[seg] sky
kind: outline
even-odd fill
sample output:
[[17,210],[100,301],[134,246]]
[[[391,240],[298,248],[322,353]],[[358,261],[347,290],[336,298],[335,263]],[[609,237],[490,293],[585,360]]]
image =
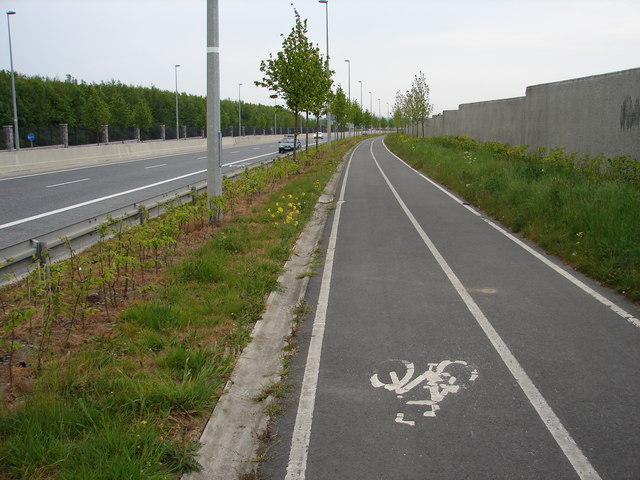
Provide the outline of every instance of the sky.
[[[330,66],[335,71],[334,82],[378,116],[392,112],[396,92],[409,90],[417,73],[425,73],[435,113],[458,108],[458,104],[523,96],[527,86],[640,67],[640,0],[329,0],[327,7],[316,0],[292,0],[301,17],[308,20],[308,37],[326,54],[326,27],[328,14]],[[175,87],[175,63],[178,67],[178,91],[206,95],[206,0],[0,0],[2,12],[16,11],[10,18],[14,67],[19,73],[64,79],[67,74],[87,83],[115,80],[130,85],[151,86],[172,91]],[[270,105],[274,103],[266,89],[254,86],[254,81],[261,79],[260,61],[278,52],[295,22],[291,0],[220,0],[220,97]],[[0,29],[0,69],[10,70],[6,14]]]

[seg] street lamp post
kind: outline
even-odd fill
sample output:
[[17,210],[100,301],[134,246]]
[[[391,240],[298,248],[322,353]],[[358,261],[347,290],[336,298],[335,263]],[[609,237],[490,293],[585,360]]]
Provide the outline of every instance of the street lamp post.
[[360,83],[360,106],[362,110],[363,108],[363,84],[362,80],[359,80],[358,83]]
[[348,97],[350,103],[350,87],[351,83],[350,76],[350,61],[351,60],[347,59],[344,61],[348,63]]
[[[328,6],[328,0],[319,0],[319,3],[325,4],[326,22],[326,49],[327,63],[327,67],[329,67],[329,39]],[[329,108],[327,108],[327,143],[328,147],[331,147],[331,114]]]
[[373,92],[369,91],[370,99],[370,108],[369,110],[372,115],[373,115],[372,102],[372,93]]
[[178,79],[177,72],[180,65],[176,64],[174,68],[175,72],[175,99],[176,109],[175,107],[176,113],[176,138],[178,141],[180,137],[179,132],[179,115],[178,92]]
[[380,100],[382,99],[378,98],[379,107],[378,116],[378,125],[380,128],[381,117],[381,113]]
[[20,140],[18,127],[17,112],[16,90],[15,87],[14,71],[12,53],[11,33],[10,28],[10,16],[15,14],[17,12],[11,11],[6,11],[7,18],[9,41],[10,62],[11,74],[12,99],[13,105],[14,140],[15,148],[17,150],[21,149],[20,148]]
[[239,83],[238,88],[239,93],[238,94],[238,115],[239,129],[238,136],[242,136],[241,123],[241,87],[244,83]]

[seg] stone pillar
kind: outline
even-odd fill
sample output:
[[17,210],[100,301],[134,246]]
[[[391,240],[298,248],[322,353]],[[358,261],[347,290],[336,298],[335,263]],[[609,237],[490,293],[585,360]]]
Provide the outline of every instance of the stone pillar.
[[13,125],[4,125],[3,127],[5,139],[5,143],[7,150],[12,151],[14,150],[14,142],[13,129]]
[[108,125],[103,125],[103,129],[102,133],[103,141],[106,145],[107,144],[109,143],[109,134]]
[[140,128],[138,127],[134,127],[134,136],[136,140],[137,144],[141,142],[141,135]]
[[182,133],[182,138],[185,139],[187,138],[187,129],[186,125],[184,125],[181,127]]
[[61,143],[64,148],[68,148],[69,144],[68,128],[68,124],[64,123],[65,124],[59,124],[60,132]]
[[161,137],[162,141],[165,141],[166,139],[166,129],[165,125],[160,125],[161,131]]

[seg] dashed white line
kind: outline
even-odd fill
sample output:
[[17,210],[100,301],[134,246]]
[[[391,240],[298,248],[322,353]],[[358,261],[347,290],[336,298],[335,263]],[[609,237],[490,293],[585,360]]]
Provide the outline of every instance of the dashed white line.
[[145,169],[149,169],[156,168],[168,165],[165,163],[163,164],[161,164],[149,166],[145,167]]
[[72,205],[25,218],[0,225],[0,230],[49,216],[78,208],[96,203],[114,198],[139,191],[157,186],[206,172],[206,169],[205,169],[169,179],[117,193]]
[[72,181],[55,184],[46,186],[46,188],[51,188],[68,185],[82,182],[87,181],[90,179],[88,178],[84,178],[86,179],[81,179]]

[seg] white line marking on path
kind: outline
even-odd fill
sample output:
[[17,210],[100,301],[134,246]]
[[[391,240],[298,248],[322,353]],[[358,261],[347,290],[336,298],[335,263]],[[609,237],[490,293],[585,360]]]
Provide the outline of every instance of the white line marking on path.
[[292,442],[285,480],[305,480],[308,452],[318,379],[322,346],[328,305],[334,256],[337,238],[337,233],[350,165],[354,154],[358,147],[356,147],[350,156],[342,182],[340,195],[336,207],[329,242],[327,249],[321,285],[304,375],[295,423],[293,431]]
[[86,179],[82,179],[66,182],[50,185],[49,185],[45,188],[51,188],[78,183],[82,182],[87,181],[90,179],[88,178],[84,178]]
[[156,168],[168,165],[165,163],[163,164],[161,164],[149,166],[145,167],[145,169],[149,169]]
[[388,186],[403,210],[429,250],[438,263],[473,316],[523,391],[545,425],[582,480],[601,480],[601,478],[590,463],[544,398],[510,350],[481,310],[408,208],[385,174],[373,153],[373,141],[370,150],[374,161]]
[[[482,218],[485,222],[515,243],[526,251],[562,276],[596,300],[604,305],[636,327],[640,328],[640,320],[613,302],[597,292],[593,289],[564,269],[549,260],[518,238],[487,218]],[[422,173],[412,167],[399,157],[389,150],[384,141],[383,144],[387,151],[406,166],[418,174],[423,178],[462,205],[477,216],[482,217],[482,214],[470,206],[466,205],[459,199]]]
[[139,191],[157,186],[206,172],[206,170],[200,170],[195,172],[194,172],[162,181],[113,194],[87,201],[65,207],[25,218],[0,225],[0,230],[24,223],[67,211],[89,205],[114,198]]

